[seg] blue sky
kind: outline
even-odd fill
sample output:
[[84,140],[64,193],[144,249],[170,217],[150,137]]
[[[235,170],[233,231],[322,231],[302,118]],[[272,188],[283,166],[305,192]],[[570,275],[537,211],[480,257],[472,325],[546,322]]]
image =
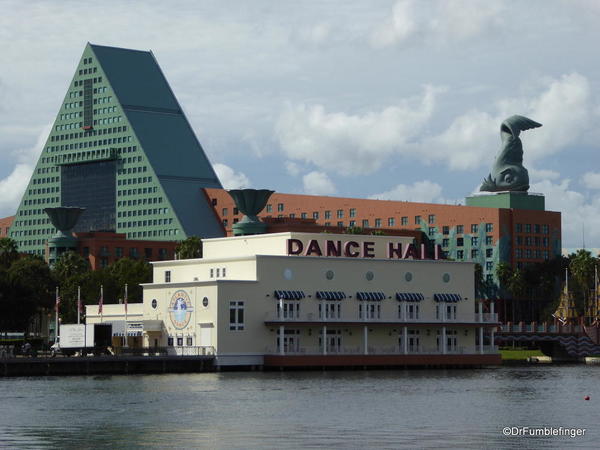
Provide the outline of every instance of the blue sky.
[[491,1],[461,0],[433,1],[284,1],[222,2],[218,1],[44,2],[3,1],[0,31],[0,217],[13,214],[35,164],[86,42],[153,50],[194,129],[226,187],[271,188],[282,192],[456,203],[474,191],[488,173],[500,144],[499,125],[509,115],[522,113],[544,126],[521,134],[532,185],[531,191],[545,193],[547,208],[563,212],[563,247],[580,247],[584,220],[586,247],[600,247],[600,100],[598,96],[600,69],[596,43],[600,42],[600,2],[592,0]]

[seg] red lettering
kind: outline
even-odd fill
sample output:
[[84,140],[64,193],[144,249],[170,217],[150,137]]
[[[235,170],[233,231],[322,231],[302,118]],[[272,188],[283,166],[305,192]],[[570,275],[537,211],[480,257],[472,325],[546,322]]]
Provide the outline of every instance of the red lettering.
[[353,250],[351,249],[354,248],[359,248],[359,244],[357,242],[353,241],[349,241],[344,244],[344,256],[349,257],[358,257],[360,253],[359,251]]
[[375,257],[374,248],[375,243],[373,242],[363,242],[363,257],[368,258],[373,258]]
[[395,258],[400,259],[402,258],[402,244],[397,242],[396,246],[393,242],[389,242],[391,243],[388,243],[388,248],[387,255],[389,259]]
[[306,251],[305,256],[310,256],[314,254],[317,256],[322,256],[322,252],[318,243],[318,241],[314,240],[310,240]]
[[303,248],[303,242],[297,239],[288,239],[287,242],[287,254],[290,255],[298,255],[302,254]]
[[407,245],[404,251],[402,258],[405,259],[412,257],[413,259],[417,259],[419,255],[414,244],[413,245],[412,243]]
[[326,243],[326,252],[327,256],[333,256],[337,257],[342,256],[342,254],[341,241],[333,241],[327,240]]

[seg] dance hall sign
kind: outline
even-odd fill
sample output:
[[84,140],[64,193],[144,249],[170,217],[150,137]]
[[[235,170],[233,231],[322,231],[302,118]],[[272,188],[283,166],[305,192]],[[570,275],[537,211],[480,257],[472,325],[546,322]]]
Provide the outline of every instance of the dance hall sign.
[[441,259],[442,252],[439,245],[435,245],[432,251],[428,252],[426,244],[417,245],[409,242],[387,241],[378,239],[372,241],[366,240],[362,241],[354,240],[322,240],[312,239],[308,240],[294,239],[287,239],[287,256],[310,256],[333,257],[366,258],[411,259],[432,259],[436,260]]

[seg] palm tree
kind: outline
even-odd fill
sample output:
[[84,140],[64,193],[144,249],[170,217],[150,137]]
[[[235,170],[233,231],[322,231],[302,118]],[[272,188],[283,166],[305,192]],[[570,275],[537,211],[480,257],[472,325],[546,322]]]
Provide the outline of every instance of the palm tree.
[[18,248],[16,241],[7,237],[3,237],[5,238],[0,238],[0,268],[8,269],[19,257]]

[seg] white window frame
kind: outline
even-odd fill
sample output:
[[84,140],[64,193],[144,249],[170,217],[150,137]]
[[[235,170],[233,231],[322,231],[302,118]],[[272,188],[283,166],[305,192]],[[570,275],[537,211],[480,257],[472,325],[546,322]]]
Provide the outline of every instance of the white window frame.
[[[242,300],[234,300],[229,302],[229,331],[244,331],[245,327],[244,321],[245,319],[244,310],[244,306],[245,302]],[[232,319],[232,311],[234,316]]]

